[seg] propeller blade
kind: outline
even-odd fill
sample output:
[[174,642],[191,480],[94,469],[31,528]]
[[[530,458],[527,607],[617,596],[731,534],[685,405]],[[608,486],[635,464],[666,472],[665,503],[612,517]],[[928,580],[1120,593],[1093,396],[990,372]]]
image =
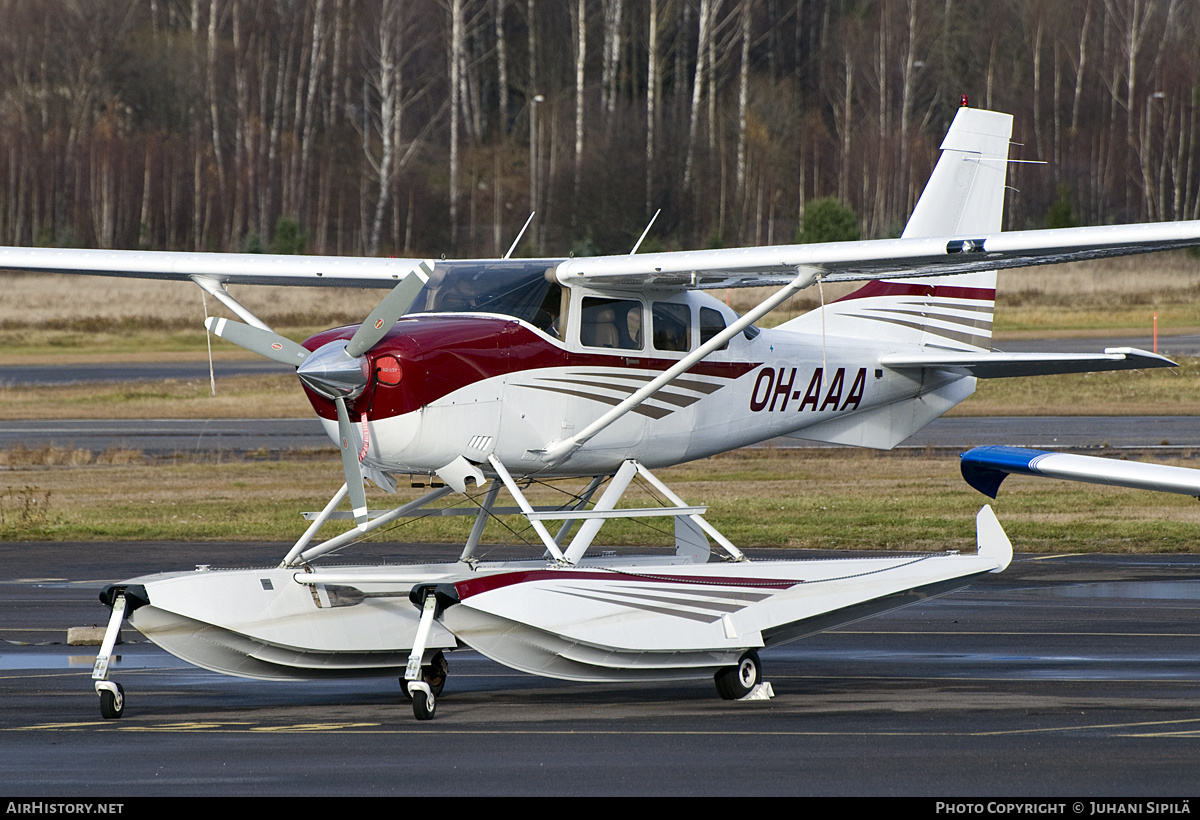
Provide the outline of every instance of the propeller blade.
[[410,306],[428,279],[432,271],[427,261],[421,261],[418,266],[405,275],[386,297],[382,300],[361,325],[346,347],[346,352],[352,357],[358,358],[376,345]]
[[311,353],[303,346],[273,332],[223,318],[210,317],[206,322],[206,326],[210,332],[245,349],[276,361],[293,366],[299,366]]
[[344,399],[339,397],[335,400],[338,416],[339,441],[346,483],[355,521],[361,528],[368,520],[363,477],[353,434],[353,429]]

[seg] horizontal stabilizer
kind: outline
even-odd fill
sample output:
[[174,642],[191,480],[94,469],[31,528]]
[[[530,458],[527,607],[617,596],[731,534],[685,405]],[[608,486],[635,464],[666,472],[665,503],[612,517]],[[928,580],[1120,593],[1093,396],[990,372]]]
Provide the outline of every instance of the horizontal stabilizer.
[[1001,446],[975,447],[961,455],[960,469],[965,480],[974,488],[994,499],[1001,483],[1008,474],[1039,476],[1090,483],[1174,493],[1200,497],[1200,470],[1171,466]]
[[1102,354],[1055,354],[1049,353],[955,352],[931,350],[927,352],[884,355],[880,360],[880,365],[893,369],[937,369],[954,370],[979,378],[995,378],[1061,374],[1175,366],[1174,362],[1157,354],[1134,348],[1106,348]]

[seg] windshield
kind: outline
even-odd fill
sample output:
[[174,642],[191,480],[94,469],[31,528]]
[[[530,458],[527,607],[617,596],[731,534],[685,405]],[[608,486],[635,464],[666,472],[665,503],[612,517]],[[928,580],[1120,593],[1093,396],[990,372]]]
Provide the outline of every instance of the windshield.
[[406,314],[480,312],[502,314],[520,319],[554,334],[560,310],[562,287],[548,276],[552,276],[553,263],[542,260],[505,260],[491,263],[458,262],[438,264]]

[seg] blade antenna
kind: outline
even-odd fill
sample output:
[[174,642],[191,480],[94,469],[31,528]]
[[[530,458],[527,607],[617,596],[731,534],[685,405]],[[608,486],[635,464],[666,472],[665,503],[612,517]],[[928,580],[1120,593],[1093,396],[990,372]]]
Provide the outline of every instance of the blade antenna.
[[503,259],[509,259],[512,255],[523,236],[536,213],[536,211],[532,211],[513,243],[503,257]]
[[659,208],[651,218],[649,222],[639,238],[631,250],[629,255],[635,255],[637,251],[661,212],[661,208]]

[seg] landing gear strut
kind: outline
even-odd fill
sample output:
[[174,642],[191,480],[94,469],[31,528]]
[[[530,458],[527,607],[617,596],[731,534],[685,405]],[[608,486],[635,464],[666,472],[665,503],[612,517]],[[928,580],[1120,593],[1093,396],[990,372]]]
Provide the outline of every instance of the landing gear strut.
[[425,649],[433,622],[445,608],[458,602],[457,592],[452,584],[415,586],[410,593],[410,599],[422,612],[412,650],[407,663],[403,684],[405,692],[412,700],[414,715],[418,720],[428,720],[433,718],[436,711],[436,699],[443,689],[448,669],[443,653],[438,651],[427,666],[422,664]]
[[94,663],[92,676],[96,693],[100,698],[100,712],[104,719],[117,719],[123,716],[125,704],[125,693],[120,683],[109,680],[109,668],[113,650],[119,637],[122,624],[127,614],[149,601],[143,587],[128,588],[110,585],[101,592],[99,600],[110,606],[112,610],[100,650]]

